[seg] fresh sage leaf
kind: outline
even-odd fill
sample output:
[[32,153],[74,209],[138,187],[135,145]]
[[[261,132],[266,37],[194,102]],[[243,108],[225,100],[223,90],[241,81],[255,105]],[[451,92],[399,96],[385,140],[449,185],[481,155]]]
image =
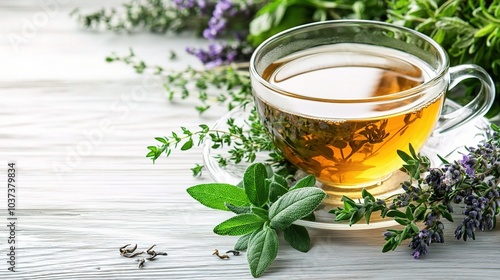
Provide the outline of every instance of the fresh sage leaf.
[[245,171],[243,177],[243,184],[245,192],[248,198],[252,204],[256,206],[261,207],[266,204],[269,196],[269,188],[267,183],[266,185],[267,171],[265,165],[261,163],[256,163],[249,166]]
[[255,231],[262,227],[265,221],[257,215],[251,213],[249,214],[241,214],[233,217],[221,223],[214,228],[214,233],[221,235],[226,235],[235,236],[244,235]]
[[248,241],[252,233],[250,233],[245,235],[244,235],[240,237],[237,241],[234,246],[234,250],[242,251],[247,249],[248,245]]
[[268,215],[269,216],[268,210],[258,207],[251,207],[251,212],[256,215],[263,219],[263,220],[267,220],[269,219]]
[[232,212],[236,214],[251,213],[251,207],[249,206],[236,206],[230,203],[225,203],[225,206]]
[[314,187],[309,187],[307,188],[303,188],[290,191],[281,197],[270,207],[269,211],[270,223],[273,228],[283,230],[289,227],[293,222],[306,216],[313,212],[320,204],[322,200],[327,196],[321,189]]
[[292,224],[290,227],[284,230],[284,239],[295,249],[302,252],[307,252],[309,251],[311,247],[311,243],[310,238],[308,232],[306,228],[302,226]]
[[315,177],[313,175],[309,175],[301,179],[292,187],[289,189],[292,190],[307,187],[312,187],[315,185],[316,181]]
[[270,190],[269,198],[270,202],[274,202],[281,196],[288,192],[288,184],[285,178],[279,175],[275,174],[274,174],[272,178],[268,179],[267,180],[267,181],[269,185],[269,192]]
[[249,239],[248,243],[247,254],[247,258],[250,268],[251,274],[255,277],[259,277],[270,266],[277,256],[279,243],[278,235],[274,229],[265,226],[262,230],[257,231],[253,233]]
[[235,206],[249,206],[250,202],[247,197],[244,190],[232,185],[223,183],[212,183],[208,184],[202,184],[191,187],[187,189],[188,194],[196,200],[202,204],[210,208],[227,211],[230,210],[226,207],[226,203],[231,204]]

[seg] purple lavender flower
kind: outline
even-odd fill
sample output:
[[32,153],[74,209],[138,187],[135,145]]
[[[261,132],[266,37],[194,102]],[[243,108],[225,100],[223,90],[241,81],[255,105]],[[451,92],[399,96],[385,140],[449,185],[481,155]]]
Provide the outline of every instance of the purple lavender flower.
[[[455,233],[455,237],[458,239],[462,239],[465,241],[469,238],[475,239],[475,235],[476,229],[483,231],[487,229],[492,229],[494,226],[494,221],[497,197],[495,197],[493,192],[491,192],[491,198],[483,197],[478,197],[474,195],[469,195],[464,199],[464,203],[467,205],[465,210],[463,213],[465,217],[461,224],[456,228]],[[495,200],[495,206],[491,207],[490,205],[491,199],[496,199]]]
[[228,17],[233,17],[239,12],[241,7],[235,6],[231,0],[220,0],[215,6],[211,19],[209,20],[207,28],[203,32],[203,37],[207,39],[211,40],[215,39],[218,35],[222,33],[226,30],[228,19]]
[[465,155],[463,155],[463,159],[458,161],[458,163],[462,165],[465,169],[466,174],[470,176],[472,178],[474,178],[474,169],[473,169],[475,162],[475,160],[471,159],[469,156]]
[[414,250],[412,253],[414,259],[417,259],[424,255],[428,253],[428,247],[431,243],[431,238],[433,234],[433,231],[431,230],[422,229],[417,235],[413,237],[409,245]]
[[253,50],[245,41],[239,41],[231,44],[215,43],[209,45],[207,50],[201,49],[187,48],[186,51],[191,54],[195,55],[207,68],[211,68],[232,63],[236,61],[241,61],[248,60]]

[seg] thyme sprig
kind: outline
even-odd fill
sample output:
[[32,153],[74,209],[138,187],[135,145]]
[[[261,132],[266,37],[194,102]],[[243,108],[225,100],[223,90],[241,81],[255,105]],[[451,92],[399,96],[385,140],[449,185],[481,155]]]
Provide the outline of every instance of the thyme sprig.
[[[227,166],[229,162],[237,164],[243,161],[250,163],[255,161],[257,154],[262,151],[274,151],[274,145],[265,132],[263,127],[260,123],[255,108],[253,108],[245,126],[250,128],[247,130],[235,123],[235,119],[231,118],[226,120],[227,130],[222,130],[210,129],[206,124],[201,124],[198,130],[192,130],[182,127],[179,133],[173,132],[168,136],[154,138],[161,144],[154,146],[148,146],[149,153],[146,155],[154,161],[162,155],[169,156],[173,149],[179,148],[182,152],[198,146],[202,145],[205,138],[209,138],[211,142],[211,148],[215,150],[230,147],[228,150],[228,155],[217,154],[215,157],[220,166]],[[286,163],[280,153],[272,152],[268,163],[277,167],[287,164]],[[201,175],[204,165],[197,164],[191,169],[194,176]]]
[[[70,14],[75,17],[84,27],[99,30],[109,30],[117,32],[130,32],[137,29],[144,29],[156,33],[164,33],[168,31],[179,32],[187,29],[201,32],[209,19],[209,15],[203,15],[198,7],[180,9],[170,1],[156,0],[132,0],[123,4],[121,8],[103,8],[97,11],[87,14],[81,13],[80,9],[76,9]],[[208,4],[213,6],[213,2]]]
[[132,48],[127,55],[120,55],[113,53],[106,58],[106,62],[121,62],[131,66],[138,74],[142,74],[147,73],[158,76],[162,79],[164,88],[170,101],[172,101],[177,97],[184,99],[194,96],[200,103],[194,107],[199,113],[203,113],[215,104],[225,105],[229,111],[238,106],[244,106],[252,101],[252,95],[249,74],[247,70],[249,63],[241,63],[218,67],[211,69],[197,69],[190,66],[180,71],[169,69],[159,65],[149,65],[143,60],[137,57]]

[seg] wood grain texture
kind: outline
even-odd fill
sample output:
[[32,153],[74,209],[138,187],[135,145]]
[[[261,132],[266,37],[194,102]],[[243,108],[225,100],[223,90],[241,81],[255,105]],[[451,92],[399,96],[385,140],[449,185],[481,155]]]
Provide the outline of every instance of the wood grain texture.
[[[236,242],[236,237],[219,237],[212,233],[213,226],[231,215],[207,209],[190,198],[184,190],[191,185],[211,181],[207,174],[201,178],[193,178],[189,169],[197,162],[201,162],[201,149],[174,154],[153,164],[145,157],[147,145],[155,144],[153,137],[160,136],[183,125],[191,128],[202,122],[213,123],[225,110],[216,110],[201,119],[193,108],[194,100],[173,104],[169,103],[160,84],[149,83],[124,65],[104,63],[104,57],[113,51],[124,54],[130,45],[147,61],[166,63],[169,48],[176,50],[182,58],[171,67],[182,67],[187,63],[197,63],[183,53],[184,46],[205,44],[189,35],[118,34],[89,31],[81,27],[67,14],[76,7],[88,12],[101,7],[101,1],[62,1],[56,14],[16,51],[9,40],[10,34],[22,34],[23,23],[41,11],[41,1],[3,0],[0,4],[0,78],[0,180],[6,181],[6,162],[15,161],[18,167],[17,273],[7,272],[6,258],[8,233],[5,226],[0,226],[0,279],[251,279],[245,255],[222,261],[212,255],[213,249],[228,250]],[[263,277],[267,279],[444,279],[496,278],[499,274],[498,265],[500,234],[497,230],[478,235],[478,241],[464,242],[453,239],[453,231],[457,224],[447,223],[446,244],[432,246],[430,255],[418,261],[411,260],[410,250],[404,246],[391,253],[381,254],[383,229],[356,231],[333,231],[311,230],[313,249],[306,254],[295,251],[283,242],[277,259]],[[136,261],[119,256],[118,248],[128,243],[137,243],[141,251],[156,243],[157,251],[166,251],[169,255],[147,263],[143,269],[138,269]],[[6,211],[0,211],[1,224],[7,224]],[[6,195],[0,199],[0,209],[6,209]],[[108,7],[124,1],[106,1]]]

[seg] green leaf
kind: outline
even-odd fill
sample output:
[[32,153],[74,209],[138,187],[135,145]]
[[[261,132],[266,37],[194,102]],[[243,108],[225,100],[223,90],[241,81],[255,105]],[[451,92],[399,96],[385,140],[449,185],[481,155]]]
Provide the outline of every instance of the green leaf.
[[309,251],[311,247],[311,243],[309,235],[307,230],[305,227],[292,224],[290,227],[284,230],[284,239],[295,249],[302,252],[307,252]]
[[189,138],[189,140],[185,142],[181,148],[182,151],[185,151],[191,149],[193,146],[193,139],[191,138]]
[[397,150],[397,153],[400,158],[405,162],[408,163],[408,162],[413,160],[413,158],[405,152],[401,150]]
[[265,165],[261,163],[256,163],[251,165],[245,170],[243,178],[243,184],[245,192],[250,202],[256,206],[261,207],[266,204],[269,196],[269,187],[266,183],[267,173]]
[[229,219],[221,223],[214,228],[214,233],[221,235],[226,235],[235,236],[248,234],[253,232],[261,228],[265,221],[265,220],[254,214],[250,213],[248,214],[240,214]]
[[272,263],[275,259],[277,255],[278,251],[279,241],[278,236],[275,230],[265,226],[262,230],[254,232],[249,239],[248,243],[247,254],[247,258],[250,268],[251,273],[253,277],[257,277],[261,275]]
[[442,216],[446,219],[451,222],[453,222],[453,218],[451,214],[448,210],[448,207],[446,205],[442,204],[441,204],[437,206]]
[[156,140],[163,143],[164,144],[168,143],[167,142],[166,139],[165,139],[161,137],[155,137]]
[[407,207],[406,209],[406,213],[405,213],[408,220],[414,220],[414,217],[413,212],[411,207]]
[[449,164],[450,162],[438,154],[436,154],[439,159],[440,159],[443,164]]
[[359,207],[351,217],[349,221],[349,224],[350,226],[356,223],[363,217],[365,212],[365,208],[363,207],[360,208]]
[[269,218],[268,210],[262,209],[264,208],[256,207],[251,207],[251,212],[260,217],[264,220],[268,220]]
[[367,209],[365,212],[364,217],[365,215],[366,224],[369,224],[371,216],[371,215],[373,211],[372,209]]
[[249,206],[236,206],[230,203],[225,203],[225,206],[232,212],[236,214],[251,213],[251,207]]
[[241,250],[246,250],[248,246],[248,241],[252,233],[246,235],[244,235],[240,237],[237,241],[234,246],[234,250],[243,251]]
[[286,179],[280,175],[274,174],[272,178],[268,179],[270,195],[269,194],[269,199],[271,202],[275,202],[278,198],[288,192],[288,185]]
[[496,29],[497,25],[494,23],[489,23],[489,24],[485,26],[479,30],[474,34],[474,37],[479,38],[479,37],[483,37],[489,35]]
[[412,222],[411,224],[410,222],[410,227],[411,227],[414,233],[418,233],[420,230],[416,224]]
[[408,238],[409,238],[408,235],[411,228],[410,224],[409,226],[406,226],[403,230],[401,234],[399,239],[398,240],[397,245],[400,246],[402,241]]
[[406,218],[406,214],[398,210],[393,210],[389,211],[386,215],[388,217],[395,217]]
[[383,254],[384,253],[386,252],[395,250],[396,247],[397,249],[397,244],[394,240],[394,238],[393,240],[392,238],[388,240],[384,245],[382,249]]
[[365,189],[363,188],[361,193],[362,193],[363,200],[364,198],[366,202],[367,198],[370,201],[375,202],[375,199],[373,195]]
[[407,219],[397,218],[398,217],[394,218],[395,221],[401,225],[404,225],[405,226],[409,224],[410,223]]
[[352,199],[348,197],[343,195],[341,199],[342,202],[343,200],[344,208],[347,212],[353,208],[357,208],[356,202],[352,200]]
[[409,149],[411,156],[415,159],[419,158],[418,157],[412,145],[411,146],[411,142],[409,145]]
[[202,184],[191,187],[187,189],[188,194],[196,200],[202,204],[210,208],[227,211],[229,210],[225,204],[228,203],[237,206],[247,206],[251,204],[247,197],[243,189],[237,187],[229,184],[219,183],[211,183],[209,184]]
[[422,220],[424,219],[425,211],[428,209],[424,206],[420,206],[414,210],[413,215],[414,218],[411,220]]
[[307,187],[312,187],[315,185],[316,181],[315,177],[313,175],[309,175],[301,179],[292,187],[289,189],[292,190]]
[[289,227],[293,222],[306,216],[313,212],[320,204],[322,200],[327,196],[320,188],[310,187],[312,188],[303,188],[290,191],[278,199],[269,209],[270,224],[274,228],[283,230]]

